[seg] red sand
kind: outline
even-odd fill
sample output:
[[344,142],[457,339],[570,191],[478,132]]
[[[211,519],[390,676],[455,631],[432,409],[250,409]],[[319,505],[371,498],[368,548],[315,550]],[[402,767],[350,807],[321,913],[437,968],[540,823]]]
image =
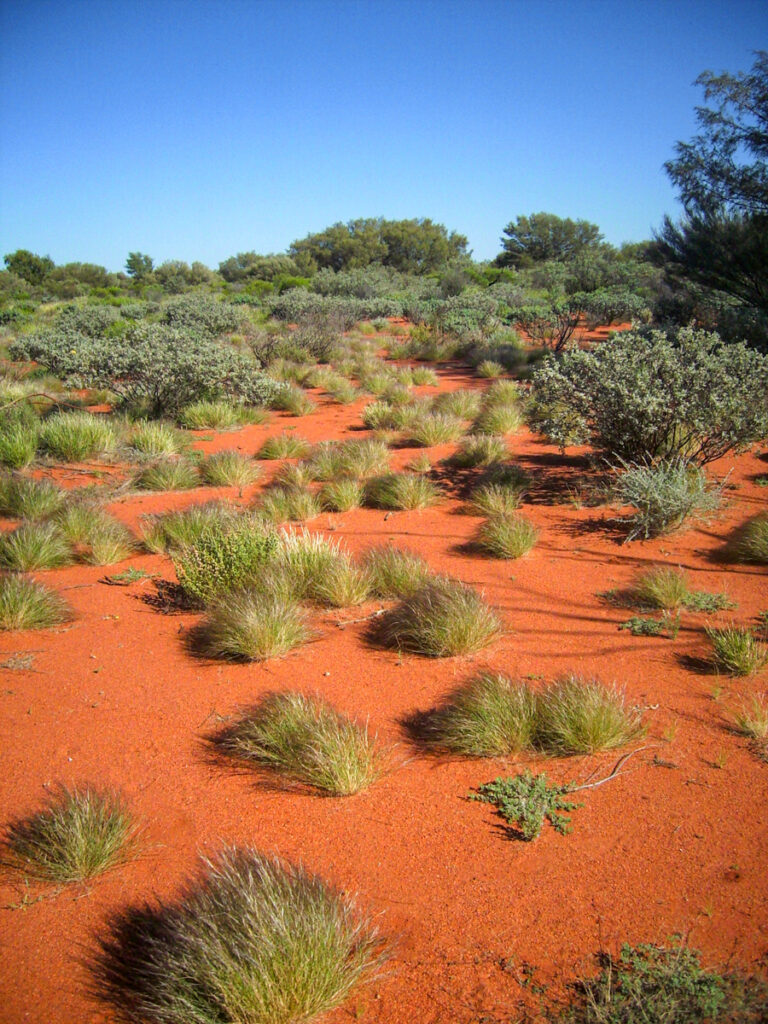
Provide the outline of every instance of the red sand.
[[[54,891],[0,879],[2,1023],[99,1024],[114,1021],[110,1009],[87,996],[84,960],[106,916],[126,904],[175,893],[201,852],[212,853],[223,844],[245,844],[295,860],[358,896],[396,943],[390,971],[325,1018],[333,1024],[354,1019],[384,1024],[506,1022],[537,1001],[524,983],[526,963],[554,993],[579,973],[592,972],[595,951],[683,934],[709,964],[731,963],[752,971],[768,949],[768,894],[765,865],[768,770],[726,726],[726,714],[768,684],[768,674],[744,680],[720,679],[684,659],[706,657],[703,626],[711,621],[750,624],[768,605],[765,568],[732,565],[717,558],[732,530],[765,506],[766,492],[751,481],[768,468],[755,454],[724,460],[710,469],[719,476],[731,471],[728,508],[715,522],[655,541],[623,544],[607,510],[551,502],[586,471],[580,456],[567,457],[524,431],[510,439],[513,459],[533,473],[536,483],[523,511],[542,529],[539,544],[521,561],[502,562],[461,551],[480,520],[461,514],[455,494],[430,511],[390,514],[369,510],[320,517],[310,524],[357,552],[386,539],[418,550],[436,571],[450,573],[480,589],[503,612],[509,634],[478,657],[431,660],[372,649],[364,641],[365,622],[339,625],[376,607],[313,614],[321,639],[281,660],[253,666],[196,661],[183,650],[181,634],[198,616],[161,614],[140,600],[152,583],[110,588],[99,581],[129,564],[173,579],[168,558],[141,554],[110,568],[79,567],[35,574],[66,595],[78,611],[76,621],[57,630],[0,634],[0,662],[18,652],[34,652],[30,670],[2,670],[0,736],[5,759],[0,818],[4,822],[38,807],[50,785],[88,782],[120,788],[147,829],[142,856],[83,887]],[[409,747],[398,723],[404,714],[433,706],[449,689],[484,665],[535,680],[573,671],[620,684],[632,704],[645,706],[649,734],[622,776],[583,794],[584,806],[573,814],[574,834],[563,838],[548,826],[532,844],[506,840],[490,807],[466,801],[470,788],[528,764],[560,783],[609,773],[618,754],[553,761],[441,760],[425,758]],[[365,793],[342,800],[264,789],[247,774],[214,767],[205,758],[202,739],[221,719],[265,692],[293,688],[320,694],[397,746],[396,768]],[[601,601],[598,592],[626,586],[639,570],[659,563],[686,568],[696,589],[726,590],[739,607],[718,615],[685,614],[678,639],[633,637],[617,628],[632,613]],[[345,408],[323,399],[317,411],[299,420],[276,414],[271,422],[198,443],[206,451],[235,446],[252,454],[268,435],[289,428],[312,440],[359,436],[362,401]],[[128,497],[112,509],[134,527],[142,514],[238,492],[207,488],[181,494]],[[442,387],[475,386],[476,381],[456,368],[441,368]],[[414,449],[399,449],[391,460],[396,468],[413,458]],[[445,446],[429,452],[434,461],[452,450]]]

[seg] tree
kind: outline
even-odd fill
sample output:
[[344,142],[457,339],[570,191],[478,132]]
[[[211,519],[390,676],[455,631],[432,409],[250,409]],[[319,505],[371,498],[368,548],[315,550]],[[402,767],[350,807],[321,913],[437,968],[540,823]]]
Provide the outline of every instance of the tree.
[[137,252],[130,252],[125,265],[128,275],[138,281],[142,280],[152,273],[153,267],[153,259],[148,255]]
[[41,284],[48,273],[53,270],[55,265],[52,259],[48,256],[41,257],[27,250],[19,249],[12,253],[4,256],[4,261],[8,270],[33,286]]
[[267,281],[271,282],[279,275],[298,276],[299,270],[294,260],[286,254],[274,254],[260,255],[253,251],[239,253],[219,263],[219,272],[224,280],[231,283],[248,279]]
[[677,225],[667,216],[656,240],[656,259],[664,264],[672,281],[691,281],[728,296],[738,305],[757,311],[768,319],[768,104],[768,51],[758,51],[751,71],[734,74],[704,71],[695,82],[704,88],[704,100],[714,104],[697,108],[696,115],[701,131],[690,141],[676,144],[676,158],[665,163],[666,171],[678,189],[686,215]]
[[504,251],[496,259],[497,265],[517,267],[525,266],[550,260],[567,261],[584,250],[599,248],[603,237],[598,226],[584,220],[573,220],[542,212],[519,217],[504,228],[504,236],[501,240]]

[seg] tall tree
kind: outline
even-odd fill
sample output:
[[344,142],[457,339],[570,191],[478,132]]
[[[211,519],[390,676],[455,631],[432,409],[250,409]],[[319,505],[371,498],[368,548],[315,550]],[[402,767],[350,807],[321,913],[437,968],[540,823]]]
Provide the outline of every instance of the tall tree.
[[505,227],[501,241],[503,250],[496,259],[497,266],[521,267],[552,260],[565,262],[585,250],[599,248],[603,237],[598,226],[587,221],[562,218],[550,213],[541,212],[519,217]]
[[125,265],[128,275],[139,281],[151,274],[154,266],[152,257],[138,252],[130,252]]
[[18,249],[13,253],[4,255],[4,262],[8,270],[32,285],[40,285],[48,273],[54,269],[55,264],[49,256],[42,257],[24,249]]

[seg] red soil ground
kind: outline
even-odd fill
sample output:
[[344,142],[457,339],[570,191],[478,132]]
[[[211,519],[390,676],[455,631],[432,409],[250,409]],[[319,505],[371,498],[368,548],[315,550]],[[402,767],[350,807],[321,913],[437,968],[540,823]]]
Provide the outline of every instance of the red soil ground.
[[[753,482],[768,464],[752,453],[710,467],[717,476],[730,472],[727,508],[715,521],[659,540],[624,544],[609,511],[564,500],[587,471],[581,454],[565,456],[524,430],[510,440],[514,459],[535,477],[524,512],[542,529],[539,543],[525,559],[506,563],[463,551],[480,520],[461,513],[455,487],[435,510],[390,514],[369,510],[321,517],[309,524],[356,552],[386,540],[418,550],[436,571],[451,574],[480,589],[505,617],[508,635],[477,657],[432,660],[370,648],[360,618],[377,607],[313,613],[320,639],[283,659],[256,666],[197,661],[183,649],[182,634],[198,617],[193,614],[163,615],[140,599],[153,589],[147,580],[125,587],[103,585],[102,578],[130,565],[173,579],[168,558],[146,554],[110,568],[77,567],[35,574],[70,599],[78,618],[61,629],[0,635],[0,741],[4,754],[0,821],[38,808],[50,786],[88,782],[120,789],[147,829],[141,857],[78,889],[27,889],[9,875],[0,879],[0,1018],[4,1023],[103,1024],[115,1020],[109,1008],[87,996],[85,960],[106,917],[121,906],[175,893],[201,853],[213,853],[224,844],[244,844],[297,861],[359,898],[396,943],[390,971],[325,1018],[331,1024],[359,1020],[381,1024],[506,1024],[538,1006],[525,971],[556,994],[579,974],[594,972],[594,952],[684,934],[708,964],[730,963],[753,972],[768,950],[768,888],[766,876],[768,769],[727,726],[727,713],[768,686],[768,674],[740,681],[716,677],[706,666],[706,623],[751,623],[768,605],[765,568],[731,565],[720,555],[737,526],[765,507],[766,492]],[[621,685],[631,704],[645,706],[648,734],[620,777],[582,795],[585,805],[573,814],[574,834],[563,837],[547,826],[532,844],[507,840],[491,807],[466,800],[471,788],[529,764],[559,783],[609,774],[619,755],[519,762],[427,759],[409,746],[398,722],[411,711],[430,708],[451,688],[485,666],[536,681],[573,671]],[[268,691],[299,688],[323,696],[398,747],[395,768],[368,791],[345,800],[261,788],[252,776],[210,764],[202,741],[222,720]],[[738,609],[713,615],[686,613],[677,640],[633,636],[617,629],[632,613],[601,600],[599,592],[627,586],[639,571],[656,564],[684,567],[696,588],[728,592]],[[288,428],[312,440],[359,437],[362,401],[345,408],[322,399],[316,412],[299,420],[276,414],[271,422],[198,443],[206,451],[232,446],[253,454],[267,436]],[[111,509],[135,528],[143,515],[219,496],[237,498],[235,489],[205,489],[179,494],[128,497]],[[443,389],[479,384],[458,366],[439,369]],[[9,658],[30,652],[31,666],[14,670]],[[400,449],[392,456],[395,468],[413,458],[414,450]],[[436,461],[452,451],[445,445],[428,453]]]

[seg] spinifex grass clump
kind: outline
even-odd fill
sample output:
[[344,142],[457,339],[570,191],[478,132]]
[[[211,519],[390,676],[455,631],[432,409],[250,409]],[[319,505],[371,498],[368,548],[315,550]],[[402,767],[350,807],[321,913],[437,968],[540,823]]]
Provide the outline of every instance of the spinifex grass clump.
[[37,421],[29,422],[18,420],[11,422],[4,422],[0,420],[0,465],[6,466],[11,469],[22,469],[34,461],[36,455],[39,437],[39,425]]
[[222,430],[231,430],[247,424],[263,423],[269,417],[264,409],[249,407],[223,400],[214,401],[203,400],[186,406],[179,412],[179,421],[183,427],[193,430],[209,429]]
[[3,860],[26,875],[49,882],[63,884],[87,880],[126,860],[134,851],[137,829],[130,815],[117,795],[97,792],[88,788],[70,790],[62,786],[49,800],[45,808],[29,817],[13,822],[7,827],[4,841]]
[[434,398],[434,410],[465,420],[472,420],[478,415],[482,404],[482,392],[474,390],[459,389],[451,392],[444,392]]
[[420,716],[417,738],[425,747],[471,757],[493,757],[508,756],[531,748],[536,728],[537,705],[535,695],[527,684],[515,682],[498,673],[484,672],[452,692],[439,707],[426,716]]
[[318,495],[306,487],[283,487],[277,486],[271,488],[263,494],[257,507],[259,515],[266,521],[276,525],[287,522],[301,522],[315,518],[322,512],[322,504]]
[[0,578],[0,630],[42,629],[58,625],[72,618],[74,613],[68,603],[55,592],[25,576],[15,573],[1,573]]
[[503,625],[496,611],[487,604],[479,593],[458,581],[442,578],[436,578],[402,601],[383,616],[375,628],[373,636],[386,646],[431,657],[444,657],[472,653],[489,645],[503,634]]
[[172,511],[159,516],[148,517],[144,531],[143,540],[147,547],[155,553],[169,552],[193,545],[197,542],[201,535],[211,529],[222,531],[229,529],[241,514],[235,505],[225,502],[215,501],[191,505],[184,509]]
[[188,447],[188,441],[184,434],[170,424],[159,421],[145,421],[136,426],[129,436],[128,441],[129,448],[137,455],[147,458],[157,458],[165,456],[178,455]]
[[765,694],[753,696],[751,702],[743,705],[739,712],[735,713],[732,718],[732,724],[735,731],[765,745],[768,744],[768,701]]
[[401,599],[410,597],[428,582],[431,572],[428,563],[418,555],[413,552],[390,545],[373,547],[364,553],[362,561],[363,567],[368,577],[371,592],[374,596],[385,599]]
[[73,562],[73,555],[69,544],[57,524],[50,522],[25,522],[11,532],[0,534],[0,567],[16,571],[26,571],[61,567]]
[[354,565],[347,553],[339,552],[337,556],[329,565],[324,574],[318,576],[313,582],[309,590],[308,596],[317,603],[326,607],[344,608],[358,605],[367,600],[370,595],[370,583],[367,574]]
[[768,564],[768,513],[756,517],[745,527],[736,546],[736,556],[739,561],[746,562],[752,562],[760,564]]
[[197,466],[188,459],[160,459],[146,466],[134,479],[134,485],[141,490],[160,491],[187,490],[199,486],[201,482]]
[[632,586],[632,599],[639,607],[656,608],[672,611],[682,608],[699,612],[713,612],[735,607],[726,594],[690,590],[688,576],[682,569],[665,566],[657,566],[642,574]]
[[584,680],[573,675],[555,682],[537,694],[537,724],[535,738],[536,747],[551,755],[587,754],[623,746],[643,733],[640,712],[626,709],[622,695],[616,688],[606,686],[596,680]]
[[15,474],[5,474],[0,477],[0,514],[20,519],[35,521],[47,519],[62,507],[67,497],[66,491],[47,480],[38,480]]
[[504,375],[505,371],[505,367],[499,363],[489,359],[485,359],[480,362],[476,368],[476,372],[479,377],[486,379],[495,379]]
[[386,445],[374,439],[365,439],[342,442],[323,442],[316,447],[307,460],[306,465],[313,478],[320,481],[329,481],[345,478],[363,479],[388,471],[389,450]]
[[61,412],[54,414],[45,420],[41,429],[40,440],[44,451],[55,458],[68,462],[80,462],[112,451],[117,443],[114,429],[107,419],[85,412]]
[[235,450],[222,450],[209,456],[201,465],[201,474],[205,482],[212,486],[235,486],[241,488],[252,484],[261,477],[262,469],[253,459]]
[[311,639],[313,634],[308,625],[306,614],[294,599],[280,592],[278,587],[273,588],[271,593],[267,591],[268,582],[262,578],[258,589],[239,591],[228,595],[222,603],[213,606],[210,612],[190,634],[190,645],[197,653],[215,658],[241,662],[264,661],[282,656]]
[[477,532],[476,543],[479,548],[493,557],[505,559],[516,559],[528,553],[535,545],[539,536],[539,530],[520,514],[494,516],[481,525]]
[[420,416],[407,427],[407,438],[414,443],[424,447],[429,447],[457,440],[464,432],[464,421],[457,417],[442,413],[434,413]]
[[503,463],[509,456],[509,449],[504,438],[498,434],[482,433],[476,433],[462,439],[456,451],[449,460],[451,464],[461,467],[487,466],[496,463]]
[[166,1024],[291,1024],[310,1021],[341,1003],[357,983],[374,975],[386,960],[382,939],[371,921],[359,913],[353,901],[302,869],[248,849],[226,849],[216,860],[205,862],[203,876],[188,884],[177,903],[130,908],[112,920],[108,936],[102,940],[92,968],[97,992],[127,1019]]
[[330,481],[323,486],[320,492],[320,500],[323,507],[329,511],[343,513],[362,506],[365,494],[364,484],[357,480],[349,478],[336,481]]
[[372,784],[383,770],[383,756],[366,727],[357,724],[322,700],[294,692],[267,695],[258,705],[242,714],[235,723],[213,738],[215,748],[290,782],[310,786],[326,794],[337,796],[352,795]]
[[182,548],[177,554],[172,554],[178,579],[188,597],[204,606],[256,582],[270,562],[274,560],[278,547],[277,536],[252,517],[243,516],[228,523],[228,528],[222,530],[213,525],[199,534],[194,543]]
[[510,517],[519,507],[521,501],[522,489],[514,485],[489,482],[472,489],[467,505],[467,511],[474,514],[483,515],[491,519],[503,517]]
[[257,454],[257,458],[264,460],[273,460],[287,458],[301,458],[308,454],[311,448],[310,444],[306,439],[292,433],[282,433],[266,440]]
[[130,556],[136,550],[136,542],[131,532],[126,526],[97,506],[81,503],[72,503],[66,507],[57,515],[56,520],[62,532],[79,560],[95,565],[107,565],[121,561]]
[[549,820],[555,830],[564,835],[571,833],[570,819],[566,813],[583,805],[565,799],[573,787],[548,785],[546,774],[533,775],[527,768],[523,773],[515,777],[499,778],[492,782],[480,786],[476,793],[470,793],[470,799],[492,804],[498,809],[498,813],[512,826],[517,825],[522,839],[530,842],[539,836],[545,820]]
[[509,403],[486,404],[475,421],[474,428],[477,432],[502,435],[508,434],[518,430],[524,421],[523,413],[519,405],[514,402]]
[[744,676],[756,674],[768,664],[768,647],[757,639],[750,629],[738,627],[730,627],[720,629],[706,628],[705,632],[712,645],[712,660],[716,669],[734,676]]
[[375,508],[390,510],[414,510],[427,508],[435,504],[440,499],[440,490],[432,481],[423,475],[404,473],[394,473],[369,480],[366,486],[365,495],[366,503]]

